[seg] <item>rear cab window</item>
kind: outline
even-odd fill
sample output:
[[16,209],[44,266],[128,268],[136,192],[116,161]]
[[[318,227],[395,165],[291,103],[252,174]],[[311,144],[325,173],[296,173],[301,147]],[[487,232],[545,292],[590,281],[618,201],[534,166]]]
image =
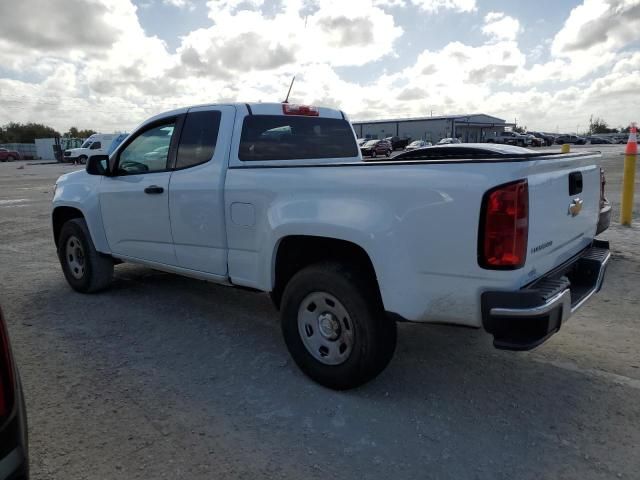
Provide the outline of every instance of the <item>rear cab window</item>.
[[359,151],[351,125],[346,119],[289,115],[249,115],[244,118],[242,128],[238,154],[238,158],[244,162],[278,160],[297,160],[320,159],[347,158],[358,157]]

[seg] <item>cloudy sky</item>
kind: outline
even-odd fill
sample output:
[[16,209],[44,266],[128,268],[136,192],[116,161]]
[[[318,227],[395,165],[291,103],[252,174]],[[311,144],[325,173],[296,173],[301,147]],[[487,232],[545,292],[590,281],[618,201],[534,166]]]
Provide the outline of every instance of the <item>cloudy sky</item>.
[[105,132],[128,130],[152,114],[185,105],[237,101],[282,101],[292,76],[297,75],[290,101],[340,107],[354,120],[484,112],[546,132],[583,130],[591,114],[605,118],[614,127],[640,118],[640,0],[519,0],[179,0],[1,0],[0,5],[0,126],[10,121],[48,123],[63,132],[73,125]]

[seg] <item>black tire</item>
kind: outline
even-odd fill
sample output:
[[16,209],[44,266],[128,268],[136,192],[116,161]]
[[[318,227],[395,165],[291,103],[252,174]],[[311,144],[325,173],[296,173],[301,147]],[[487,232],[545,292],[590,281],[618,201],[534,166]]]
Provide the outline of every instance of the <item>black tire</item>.
[[[303,269],[293,276],[287,285],[283,294],[281,309],[281,323],[284,339],[290,353],[299,368],[314,381],[331,389],[342,390],[353,388],[363,384],[377,376],[389,363],[395,350],[397,334],[395,322],[387,318],[384,313],[375,282],[360,273],[360,269],[334,262],[328,262],[312,265]],[[305,300],[317,292],[322,292],[335,298],[347,312],[352,331],[352,346],[347,358],[342,363],[329,365],[314,357],[303,341],[298,325],[298,314]]]
[[79,163],[83,165],[85,165],[87,160],[87,157],[83,155],[81,155],[78,159]]
[[[61,230],[58,241],[58,255],[66,280],[74,290],[84,293],[93,293],[107,288],[112,281],[114,266],[113,259],[97,252],[93,243],[85,221],[82,217],[66,221]],[[82,263],[82,268],[79,272],[76,268],[78,263]],[[75,251],[69,255],[68,248]],[[81,255],[77,252],[77,248],[81,250]],[[80,245],[74,245],[77,240]]]
[[490,139],[485,142],[487,143],[495,143],[495,141],[491,139]]

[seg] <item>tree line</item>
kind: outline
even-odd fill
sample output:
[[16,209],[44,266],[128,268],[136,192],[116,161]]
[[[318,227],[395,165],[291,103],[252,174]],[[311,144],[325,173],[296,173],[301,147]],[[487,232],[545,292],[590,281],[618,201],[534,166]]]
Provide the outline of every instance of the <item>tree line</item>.
[[7,143],[34,143],[36,138],[50,138],[57,137],[80,138],[86,138],[97,132],[93,130],[89,129],[80,130],[76,127],[72,127],[66,132],[61,134],[53,128],[49,126],[37,123],[21,123],[12,122],[0,127],[0,144]]
[[[625,127],[611,128],[607,122],[603,119],[599,117],[595,117],[591,114],[589,121],[588,135],[598,134],[615,133],[629,133],[630,129],[630,126]],[[528,131],[526,126],[515,126],[512,130],[517,133],[525,134]]]
[[627,126],[626,128],[618,127],[620,128],[610,128],[607,122],[603,119],[599,117],[594,118],[592,114],[589,120],[589,134],[594,134],[617,133],[629,133],[631,127]]

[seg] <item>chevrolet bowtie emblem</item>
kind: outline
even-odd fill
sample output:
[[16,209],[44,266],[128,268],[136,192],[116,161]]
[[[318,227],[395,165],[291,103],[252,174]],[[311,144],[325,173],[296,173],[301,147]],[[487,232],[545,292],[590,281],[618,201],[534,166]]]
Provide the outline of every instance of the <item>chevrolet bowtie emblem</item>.
[[568,210],[568,214],[572,216],[572,217],[576,217],[581,211],[582,210],[583,202],[581,199],[575,197],[569,206]]

